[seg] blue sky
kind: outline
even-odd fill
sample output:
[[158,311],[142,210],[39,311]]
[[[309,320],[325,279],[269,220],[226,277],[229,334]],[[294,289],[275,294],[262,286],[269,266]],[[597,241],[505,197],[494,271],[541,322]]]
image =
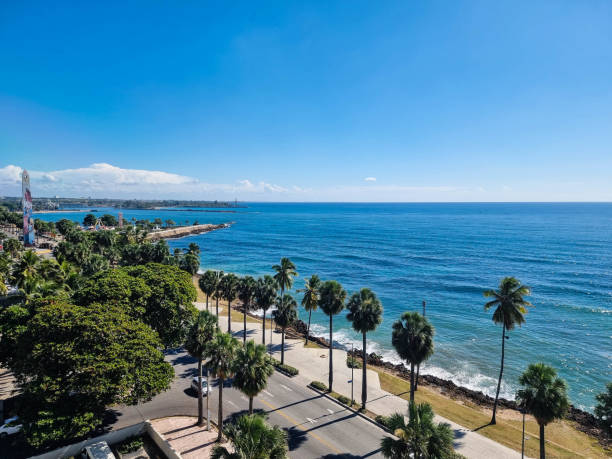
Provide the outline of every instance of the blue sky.
[[34,195],[158,197],[287,201],[612,201],[612,1],[554,1],[310,2],[100,2],[1,2],[0,18],[0,195],[17,194],[21,167],[31,171]]

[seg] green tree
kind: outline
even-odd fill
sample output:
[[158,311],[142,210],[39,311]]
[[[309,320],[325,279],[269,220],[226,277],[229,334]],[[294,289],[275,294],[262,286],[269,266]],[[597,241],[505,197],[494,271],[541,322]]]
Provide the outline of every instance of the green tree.
[[505,353],[505,341],[508,337],[505,330],[512,330],[516,325],[520,325],[525,322],[524,316],[527,312],[526,307],[532,305],[523,298],[531,293],[529,287],[522,285],[519,280],[513,277],[506,277],[501,280],[500,285],[498,290],[488,290],[484,292],[484,297],[493,297],[494,299],[486,303],[484,307],[487,312],[490,308],[495,308],[492,318],[495,324],[502,324],[502,345],[500,370],[498,382],[491,420],[490,424],[496,424],[496,412],[503,373]]
[[517,392],[517,402],[525,407],[526,411],[534,416],[539,426],[540,432],[540,459],[545,459],[545,426],[554,420],[563,418],[569,406],[569,400],[567,394],[567,385],[565,381],[558,377],[555,369],[543,363],[530,364],[526,371],[519,378],[519,383],[524,387]]
[[411,378],[410,387],[410,402],[414,404],[415,366],[425,361],[433,354],[434,348],[433,338],[434,336],[434,328],[425,317],[416,312],[405,312],[401,316],[393,325],[392,330],[392,344],[399,355],[402,359],[410,363]]
[[86,226],[94,226],[96,223],[97,219],[95,215],[91,213],[90,213],[86,215],[83,220],[83,225]]
[[321,283],[320,277],[314,273],[310,278],[305,281],[305,287],[300,291],[304,293],[301,303],[305,310],[308,311],[308,321],[306,338],[305,345],[308,345],[310,331],[311,315],[313,310],[317,310],[319,301],[319,290]]
[[191,242],[188,247],[188,253],[192,253],[198,256],[200,255],[201,251],[199,246],[197,243]]
[[104,214],[100,219],[102,224],[105,226],[109,226],[114,227],[118,226],[118,221],[116,217],[110,214]]
[[602,427],[608,434],[612,434],[612,381],[606,385],[606,391],[596,395],[596,401],[598,402],[595,408],[595,414],[599,420]]
[[[184,347],[189,354],[198,360],[198,415],[198,420],[197,425],[203,425],[203,402],[202,379],[202,361],[206,356],[206,352],[208,344],[213,338],[217,328],[217,317],[206,311],[199,311],[198,315],[188,331]],[[207,388],[207,406],[208,404],[208,390]],[[208,383],[208,373],[207,375],[207,385]]]
[[374,292],[367,288],[362,288],[359,293],[353,294],[349,300],[347,305],[348,313],[347,318],[352,324],[354,330],[362,334],[363,345],[362,350],[362,357],[363,361],[362,370],[362,409],[366,409],[367,393],[367,348],[366,333],[375,330],[382,320],[383,309],[380,301]]
[[222,446],[217,446],[212,450],[211,459],[284,459],[288,458],[287,432],[277,426],[270,427],[266,424],[262,415],[251,415],[242,415],[236,423],[228,426],[225,431],[227,437],[233,446],[234,452],[232,453]]
[[228,333],[217,332],[208,347],[207,352],[209,359],[207,366],[213,374],[218,380],[219,393],[218,400],[219,404],[218,411],[218,436],[217,441],[222,442],[223,420],[223,384],[225,380],[232,377],[234,373],[234,366],[237,352],[240,346],[239,342]]
[[14,258],[18,256],[21,251],[23,250],[23,246],[18,240],[13,238],[8,238],[10,239],[5,240],[4,246],[4,250],[10,254],[10,256]]
[[232,334],[231,325],[231,303],[236,297],[238,290],[238,277],[232,273],[228,273],[221,279],[220,284],[223,299],[227,300],[228,327],[228,333]]
[[36,253],[31,250],[26,250],[13,265],[12,276],[13,281],[18,288],[22,289],[26,288],[26,284],[40,280],[39,270],[40,266],[40,259]]
[[28,307],[13,305],[2,312],[0,334],[0,362],[12,370],[23,393],[24,403],[17,409],[28,441],[36,447],[85,435],[101,424],[106,407],[116,404],[132,405],[150,400],[154,396],[168,388],[173,378],[173,369],[164,359],[157,334],[141,322],[133,319],[119,308],[107,305],[92,304],[86,307],[50,300],[38,300]]
[[174,220],[170,219],[166,219],[165,222],[167,227],[172,227],[176,225],[176,222]]
[[260,344],[255,344],[254,341],[248,341],[243,346],[238,348],[236,358],[234,362],[234,375],[233,386],[249,397],[249,414],[253,414],[253,398],[266,388],[268,379],[275,370],[266,352],[265,346]]
[[179,264],[180,268],[186,271],[192,275],[196,274],[199,268],[200,264],[200,259],[196,254],[192,252],[188,252],[182,256]]
[[215,285],[216,285],[215,293],[216,307],[216,314],[218,318],[219,316],[219,299],[222,298],[223,293],[221,280],[223,279],[225,275],[223,271],[217,271],[215,272],[217,277]]
[[290,289],[293,284],[293,278],[298,275],[296,268],[293,262],[287,257],[282,257],[279,265],[273,265],[272,268],[275,271],[274,278],[278,287],[280,290],[280,297],[281,303],[284,299],[284,293],[286,289]]
[[246,319],[247,315],[247,312],[251,310],[253,300],[255,296],[256,288],[256,282],[254,278],[250,276],[245,276],[239,280],[238,289],[238,297],[242,303],[243,311],[243,344],[246,343],[247,327],[247,323]]
[[206,309],[209,310],[209,300],[210,296],[214,295],[217,285],[218,280],[215,271],[207,270],[198,280],[199,287],[206,296]]
[[444,423],[436,424],[434,420],[434,412],[429,404],[416,404],[412,402],[409,405],[409,421],[406,425],[404,415],[397,413],[388,418],[388,426],[397,439],[390,437],[384,437],[381,442],[381,449],[384,457],[394,459],[451,459],[456,457],[453,447],[454,436],[449,424]]
[[57,222],[56,223],[56,227],[58,231],[60,234],[65,236],[68,232],[72,230],[76,227],[76,223],[68,219],[62,219]]
[[284,364],[285,336],[285,329],[297,321],[297,304],[294,298],[290,294],[285,294],[284,297],[277,299],[277,308],[273,311],[272,315],[278,326],[282,327],[281,328],[281,364]]
[[330,280],[323,283],[320,289],[320,293],[319,306],[324,313],[329,317],[329,380],[328,389],[331,393],[333,384],[333,328],[333,316],[338,314],[343,310],[346,297],[346,292],[342,287],[340,283],[334,280]]
[[255,296],[257,307],[263,311],[262,334],[262,344],[265,345],[265,336],[266,314],[267,310],[273,305],[276,299],[276,283],[272,276],[266,275],[262,278],[260,277],[257,281]]

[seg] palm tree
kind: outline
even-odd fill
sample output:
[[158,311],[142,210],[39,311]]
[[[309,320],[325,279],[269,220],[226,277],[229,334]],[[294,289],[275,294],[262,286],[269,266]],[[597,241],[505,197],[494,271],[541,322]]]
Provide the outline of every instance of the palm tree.
[[247,327],[246,322],[247,313],[251,308],[251,304],[254,298],[256,289],[256,282],[254,278],[250,276],[244,276],[240,281],[238,287],[238,296],[240,300],[243,304],[243,343],[247,342],[246,341]]
[[434,424],[434,412],[429,404],[421,404],[409,403],[409,421],[407,425],[404,416],[398,412],[388,419],[388,426],[397,438],[397,441],[391,437],[384,437],[381,442],[381,451],[384,457],[393,459],[424,458],[452,458],[454,453],[453,445],[454,435],[449,425],[445,423]]
[[236,298],[238,283],[238,277],[232,273],[228,273],[221,279],[221,283],[222,297],[227,301],[228,311],[228,333],[232,334],[231,327],[231,302]]
[[311,321],[311,317],[312,311],[318,309],[319,297],[319,290],[321,283],[321,281],[318,275],[313,274],[310,279],[305,280],[305,288],[299,291],[304,292],[304,294],[301,303],[305,310],[309,313],[308,317],[308,321],[306,338],[305,345],[308,345],[310,325]]
[[504,366],[505,346],[506,330],[512,330],[517,324],[520,325],[525,322],[524,316],[527,312],[526,307],[532,305],[522,297],[530,294],[530,288],[521,284],[519,280],[513,277],[506,277],[500,281],[499,290],[488,290],[484,292],[484,297],[493,297],[494,299],[486,303],[484,307],[487,312],[491,307],[496,307],[492,318],[495,324],[502,323],[502,344],[501,361],[499,377],[493,409],[492,418],[490,424],[496,424],[496,412]]
[[297,321],[297,304],[294,298],[290,294],[285,294],[284,297],[277,299],[277,309],[274,310],[272,314],[275,321],[276,321],[277,325],[281,327],[281,334],[282,338],[281,345],[281,364],[284,364],[285,332],[286,328]]
[[200,278],[198,282],[200,289],[205,293],[206,297],[206,309],[209,310],[209,297],[213,295],[216,292],[218,280],[216,272],[211,270],[207,270]]
[[367,332],[374,331],[381,322],[383,310],[381,303],[374,292],[367,288],[362,288],[359,293],[353,294],[348,303],[346,308],[350,311],[346,317],[352,324],[355,331],[362,333],[363,344],[362,353],[363,364],[362,367],[362,409],[366,409],[367,393],[367,365],[366,336]]
[[239,342],[228,333],[217,332],[207,348],[207,354],[209,358],[207,365],[212,373],[218,380],[219,395],[218,399],[219,403],[218,412],[218,442],[222,442],[223,418],[223,385],[224,381],[233,375],[234,363],[237,352],[239,348]]
[[227,437],[231,442],[235,453],[230,453],[225,447],[217,446],[212,450],[211,459],[284,459],[288,458],[287,432],[277,426],[270,427],[266,424],[262,415],[244,415],[237,419],[236,423],[228,426],[225,432]]
[[15,285],[19,288],[24,288],[27,282],[31,284],[33,280],[39,278],[39,274],[40,260],[37,254],[31,250],[26,250],[21,256],[14,265],[12,274]]
[[323,312],[329,316],[329,331],[330,335],[329,342],[329,372],[328,389],[331,393],[333,384],[333,328],[333,316],[340,313],[344,308],[344,304],[346,297],[346,292],[342,287],[340,283],[334,280],[330,280],[323,283],[320,289],[320,296],[319,305]]
[[280,294],[283,299],[285,289],[290,289],[293,284],[293,277],[298,275],[296,268],[293,262],[287,257],[283,257],[280,261],[280,265],[273,265],[272,268],[277,273],[273,276],[277,284],[281,291]]
[[[184,347],[190,355],[198,360],[198,426],[203,425],[203,404],[202,381],[202,361],[206,355],[207,346],[213,337],[217,328],[217,317],[207,311],[199,311],[198,315],[188,331]],[[208,411],[208,401],[209,397],[208,374],[207,375],[207,413]]]
[[561,419],[567,411],[569,404],[567,393],[567,383],[562,379],[557,377],[557,373],[555,369],[543,363],[530,364],[526,371],[519,378],[519,383],[524,387],[517,392],[517,400],[521,405],[525,407],[526,411],[534,416],[540,428],[540,459],[545,459],[545,426],[549,423],[557,419]]
[[219,300],[222,296],[221,281],[222,280],[224,276],[224,272],[222,271],[216,271],[215,274],[216,274],[215,287],[215,292],[214,292],[216,303],[216,314],[218,318],[219,316]]
[[414,404],[415,365],[419,364],[426,360],[433,354],[434,348],[433,340],[434,332],[434,328],[425,317],[416,312],[405,312],[401,316],[393,325],[392,338],[392,344],[400,357],[410,363],[411,376],[410,389],[410,402]]
[[250,340],[238,349],[234,365],[234,377],[233,386],[249,397],[249,414],[253,414],[253,398],[259,394],[267,385],[267,378],[272,375],[274,368],[266,352],[265,346]]
[[266,312],[274,303],[276,296],[276,281],[269,275],[265,275],[264,278],[258,278],[255,292],[255,296],[257,307],[263,310],[262,337],[262,344],[265,345],[265,334]]

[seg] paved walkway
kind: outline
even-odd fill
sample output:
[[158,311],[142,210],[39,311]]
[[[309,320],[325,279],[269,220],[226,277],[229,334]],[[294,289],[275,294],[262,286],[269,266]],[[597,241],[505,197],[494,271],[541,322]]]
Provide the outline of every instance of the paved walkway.
[[[436,421],[449,423],[455,434],[455,447],[457,451],[469,458],[487,459],[491,458],[504,459],[520,459],[520,453],[509,448],[440,416],[436,415]],[[328,385],[329,365],[329,349],[305,348],[303,339],[285,339],[285,363],[298,368],[302,377],[308,381],[318,380]],[[368,409],[374,413],[387,416],[399,412],[407,412],[407,401],[399,397],[382,390],[378,374],[372,370],[367,370],[368,394]],[[334,375],[333,390],[350,398],[351,392],[351,369],[346,366],[347,351],[334,348],[333,353],[333,365]],[[247,322],[247,337],[261,343],[262,339],[261,323]],[[354,370],[354,398],[360,401],[362,370]],[[272,355],[280,361],[280,333],[272,333]],[[235,337],[242,340],[243,322],[232,322],[232,329]],[[221,330],[227,330],[227,317],[220,313],[219,323]],[[268,326],[266,332],[266,342],[270,349],[270,331]],[[206,307],[204,303],[195,303],[200,310]]]
[[[186,416],[174,416],[153,420],[151,423],[158,433],[160,433],[181,456],[186,459],[194,458],[205,458],[210,457],[212,450],[216,444],[217,430],[206,431],[206,427],[200,427],[196,426],[197,418]],[[227,443],[222,445],[231,450]]]

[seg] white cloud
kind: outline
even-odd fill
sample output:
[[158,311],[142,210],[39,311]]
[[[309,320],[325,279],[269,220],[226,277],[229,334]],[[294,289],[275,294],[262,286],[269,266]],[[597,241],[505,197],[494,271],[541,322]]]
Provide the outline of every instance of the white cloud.
[[370,182],[376,182],[376,177],[367,177],[363,179],[365,180],[363,181]]

